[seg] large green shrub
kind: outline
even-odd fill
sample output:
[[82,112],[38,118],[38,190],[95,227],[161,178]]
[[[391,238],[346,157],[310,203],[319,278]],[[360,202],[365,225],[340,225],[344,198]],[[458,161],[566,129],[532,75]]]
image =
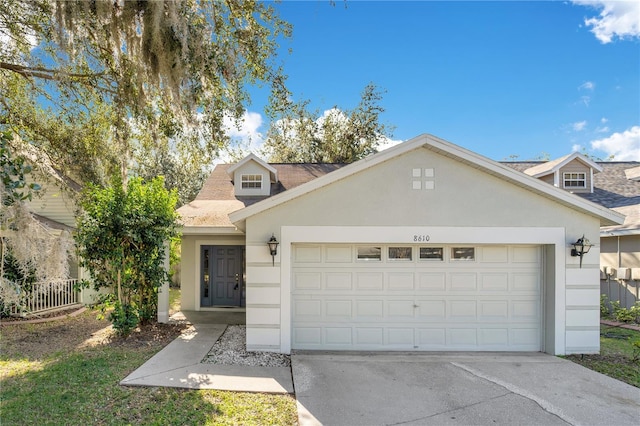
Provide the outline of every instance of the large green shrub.
[[76,239],[81,265],[89,270],[96,288],[107,287],[114,293],[115,307],[111,316],[114,327],[120,333],[126,335],[140,322],[144,322],[154,319],[157,309],[157,290],[169,277],[164,269],[165,243],[177,234],[175,205],[177,200],[176,193],[165,190],[162,176],[146,183],[140,178],[131,178],[125,188],[119,179],[114,179],[109,187],[103,188],[92,186],[85,193],[82,202],[83,214],[79,217]]

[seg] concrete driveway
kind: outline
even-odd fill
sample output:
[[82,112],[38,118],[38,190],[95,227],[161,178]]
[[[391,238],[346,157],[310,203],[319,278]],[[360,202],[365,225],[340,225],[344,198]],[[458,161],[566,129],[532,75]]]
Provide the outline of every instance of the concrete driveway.
[[301,425],[448,425],[636,425],[640,424],[640,389],[592,371],[566,360],[540,353],[480,353],[476,354],[462,353],[412,354],[402,353],[334,353],[303,352],[292,355],[292,369]]

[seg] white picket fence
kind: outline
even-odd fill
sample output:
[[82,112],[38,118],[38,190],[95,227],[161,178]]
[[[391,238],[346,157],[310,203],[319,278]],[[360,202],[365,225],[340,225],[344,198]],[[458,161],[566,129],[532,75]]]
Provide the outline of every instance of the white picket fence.
[[26,291],[22,296],[20,305],[12,305],[10,314],[15,315],[29,316],[45,312],[63,309],[78,304],[78,292],[74,289],[78,279],[69,279],[59,281],[35,283],[30,291]]

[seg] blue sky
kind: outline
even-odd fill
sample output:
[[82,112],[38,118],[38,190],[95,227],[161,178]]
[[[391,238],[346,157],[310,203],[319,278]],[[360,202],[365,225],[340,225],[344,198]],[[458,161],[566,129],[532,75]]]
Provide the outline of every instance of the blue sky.
[[[371,82],[386,92],[381,103],[386,110],[381,121],[394,127],[393,141],[403,141],[423,133],[430,133],[495,160],[503,160],[513,156],[525,160],[547,155],[553,159],[579,150],[604,159],[614,154],[616,160],[640,160],[640,3],[632,2],[455,2],[388,2],[336,1],[333,7],[327,0],[276,3],[282,18],[294,25],[293,39],[281,41],[281,59],[295,99],[312,99],[312,108],[323,111],[334,107],[350,109],[356,106],[364,87]],[[264,99],[257,93],[242,130],[231,132],[237,137],[250,137],[253,149],[259,146],[268,126],[262,110]]]

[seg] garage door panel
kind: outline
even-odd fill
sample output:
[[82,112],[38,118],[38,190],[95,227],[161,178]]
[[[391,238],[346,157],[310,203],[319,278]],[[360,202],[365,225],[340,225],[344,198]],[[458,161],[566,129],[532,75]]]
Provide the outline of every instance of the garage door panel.
[[446,329],[443,327],[439,328],[416,328],[416,345],[420,347],[432,348],[437,350],[445,349],[447,341],[446,338]]
[[367,320],[365,319],[378,320],[384,318],[384,300],[356,300],[355,319],[358,320]]
[[304,345],[309,348],[313,348],[317,349],[322,343],[322,328],[318,326],[316,327],[293,327],[293,335],[294,341],[300,345]]
[[358,346],[379,347],[384,345],[384,327],[355,327],[355,344]]
[[326,246],[326,262],[330,264],[331,263],[350,263],[352,260],[352,246]]
[[512,263],[520,263],[539,264],[540,262],[541,252],[538,247],[532,246],[528,246],[524,247],[520,246],[512,246],[513,258]]
[[512,345],[516,346],[520,346],[526,348],[523,350],[538,350],[537,347],[539,347],[539,330],[536,328],[531,327],[527,328],[512,328],[510,331],[510,338]]
[[392,320],[395,319],[405,319],[414,317],[414,305],[415,303],[413,299],[407,300],[388,300],[386,306],[387,304],[387,317]]
[[477,347],[477,330],[474,328],[452,328],[448,330],[448,344],[456,348],[463,348],[467,347],[472,348]]
[[449,274],[449,290],[454,291],[475,291],[477,288],[477,273],[459,273],[453,272]]
[[475,321],[477,314],[477,302],[474,300],[453,300],[449,302],[449,314],[446,319],[455,320]]
[[479,307],[479,311],[478,320],[483,321],[507,321],[509,317],[509,302],[506,300],[498,300],[500,301],[492,300],[487,301],[485,300],[479,300],[478,303]]
[[446,290],[446,272],[417,272],[418,277],[417,281],[419,290],[432,291],[442,291]]
[[493,247],[484,247],[480,248],[479,253],[479,261],[485,263],[507,263],[509,260],[509,251],[508,247],[504,246],[495,246]]
[[446,300],[442,299],[416,299],[417,311],[417,318],[420,322],[421,320],[434,321],[441,321],[445,320],[447,311],[446,306],[447,305]]
[[348,272],[326,272],[324,275],[325,288],[328,290],[342,290],[347,291],[353,289],[353,280],[352,273]]
[[389,327],[386,329],[387,337],[387,344],[393,346],[401,346],[414,347],[414,339],[415,329],[412,327],[399,328],[395,327]]
[[538,300],[531,299],[525,299],[515,300],[511,301],[512,313],[511,318],[515,320],[523,320],[536,321],[539,316],[540,308]]
[[294,290],[320,290],[322,287],[322,272],[297,272],[294,274],[293,285]]
[[[364,350],[509,350],[536,351],[541,349],[541,250],[537,247],[482,247],[476,249],[477,261],[425,261],[417,258],[418,248],[413,249],[413,261],[383,260],[372,262],[347,261],[347,255],[354,257],[356,252],[356,245],[308,247],[296,255],[305,262],[294,262],[292,272],[293,288],[292,301],[293,349]],[[317,258],[319,252],[322,259],[319,265],[309,261]]]
[[322,246],[318,245],[314,246],[295,246],[293,253],[294,261],[299,264],[304,263],[312,263],[317,264],[322,262]]
[[485,292],[504,292],[508,291],[509,287],[509,272],[493,272],[489,273],[480,273],[480,291]]
[[325,316],[329,321],[334,320],[338,320],[351,319],[353,315],[352,300],[329,300],[325,302]]
[[387,274],[388,280],[388,289],[391,291],[400,291],[413,290],[414,286],[415,272],[391,272]]
[[379,290],[383,290],[384,286],[384,274],[381,270],[381,272],[356,272],[356,290],[360,291]]
[[321,320],[323,316],[322,313],[322,300],[309,300],[297,298],[293,302],[293,309],[294,319],[297,320],[307,321],[314,320]]
[[511,290],[514,292],[528,292],[534,294],[538,294],[540,286],[540,277],[538,273],[532,272],[517,272],[512,274],[512,283]]
[[479,345],[484,346],[505,347],[509,347],[509,332],[508,328],[481,328],[478,333],[479,341]]
[[325,338],[324,342],[328,345],[337,345],[342,346],[346,345],[349,346],[353,344],[352,333],[352,327],[324,327],[325,334]]

